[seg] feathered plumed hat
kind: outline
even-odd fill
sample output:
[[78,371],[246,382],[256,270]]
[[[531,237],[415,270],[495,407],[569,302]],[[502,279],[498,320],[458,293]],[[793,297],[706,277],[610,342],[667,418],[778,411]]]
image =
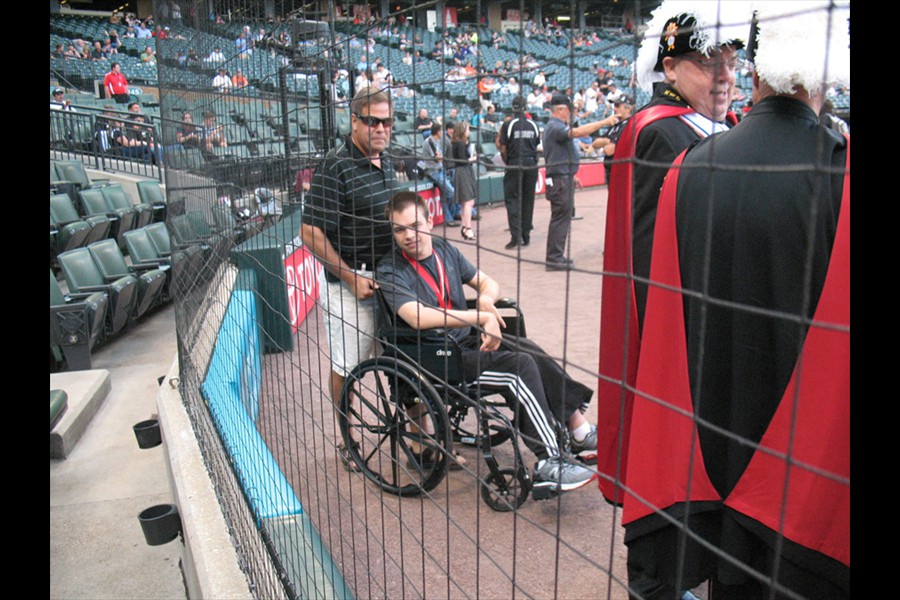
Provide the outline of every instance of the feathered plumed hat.
[[713,0],[666,0],[653,12],[637,57],[636,70],[639,86],[650,92],[654,83],[664,80],[663,59],[668,56],[677,56],[697,51],[706,56],[722,45],[730,45],[741,49],[748,35],[752,13],[751,1],[729,0],[725,1]]
[[748,58],[754,63],[757,74],[777,92],[786,94],[793,93],[798,84],[811,93],[821,92],[824,87],[834,84],[850,85],[850,60],[849,1],[799,0],[788,2],[770,0],[754,2],[758,30],[753,40]]

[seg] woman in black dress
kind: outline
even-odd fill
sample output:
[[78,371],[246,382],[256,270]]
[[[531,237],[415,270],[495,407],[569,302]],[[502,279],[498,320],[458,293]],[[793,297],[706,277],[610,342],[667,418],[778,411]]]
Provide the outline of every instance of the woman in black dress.
[[475,241],[476,237],[471,227],[472,214],[476,193],[476,181],[472,163],[477,160],[477,155],[474,149],[469,144],[469,124],[463,120],[456,124],[452,139],[452,158],[456,165],[454,186],[455,190],[455,200],[461,209],[461,235],[465,241]]

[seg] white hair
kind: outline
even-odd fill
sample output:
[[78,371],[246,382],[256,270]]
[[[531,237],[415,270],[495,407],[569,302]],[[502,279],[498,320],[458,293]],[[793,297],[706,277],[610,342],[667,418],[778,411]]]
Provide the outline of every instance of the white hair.
[[757,11],[759,26],[756,55],[754,61],[756,74],[778,93],[789,94],[796,91],[796,86],[801,86],[812,94],[822,92],[826,86],[837,84],[850,85],[850,66],[849,1],[799,0],[788,2],[768,0],[755,2],[754,7]]

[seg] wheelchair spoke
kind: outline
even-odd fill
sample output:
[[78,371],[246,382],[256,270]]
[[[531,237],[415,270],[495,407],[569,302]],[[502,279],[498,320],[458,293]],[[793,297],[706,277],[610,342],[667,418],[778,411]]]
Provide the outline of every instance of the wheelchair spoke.
[[446,454],[449,443],[449,430],[444,409],[433,387],[414,373],[411,367],[387,359],[371,359],[357,366],[348,377],[340,399],[339,422],[345,441],[352,440],[351,452],[367,477],[388,492],[400,495],[414,495],[433,488],[443,477],[447,467]]

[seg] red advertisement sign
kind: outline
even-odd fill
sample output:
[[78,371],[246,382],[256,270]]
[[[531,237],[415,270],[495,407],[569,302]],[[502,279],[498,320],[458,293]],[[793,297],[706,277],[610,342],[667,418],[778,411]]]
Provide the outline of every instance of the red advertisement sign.
[[304,246],[300,246],[291,255],[286,257],[284,261],[286,283],[291,324],[294,331],[301,325],[315,304],[319,296],[319,274],[323,268],[309,251]]

